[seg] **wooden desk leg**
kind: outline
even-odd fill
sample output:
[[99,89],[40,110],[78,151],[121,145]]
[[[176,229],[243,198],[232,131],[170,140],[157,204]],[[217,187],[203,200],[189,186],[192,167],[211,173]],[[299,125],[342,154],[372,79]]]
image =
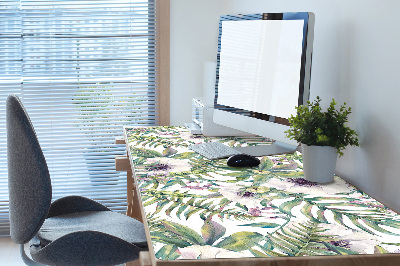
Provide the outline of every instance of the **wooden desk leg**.
[[126,263],[125,266],[152,266],[152,265],[149,252],[147,251],[141,251],[139,255],[139,259],[137,260]]
[[138,195],[136,193],[135,184],[133,176],[132,170],[128,156],[116,156],[115,161],[115,167],[117,171],[126,171],[127,173],[127,203],[128,203],[126,215],[130,217],[134,218],[142,222],[142,220],[140,208]]
[[[127,213],[126,215],[135,219],[142,222],[142,218],[140,209],[138,196],[135,189],[134,180],[132,172],[132,170],[127,170],[127,200],[128,202]],[[140,252],[139,259],[137,260],[126,263],[125,266],[152,266],[152,264],[149,256],[149,252]]]
[[139,198],[137,192],[136,194],[136,190],[133,175],[131,170],[127,170],[127,199],[128,201],[127,216],[131,217],[141,222],[143,222],[141,213],[140,208]]
[[125,266],[143,266],[140,264],[140,260],[138,258],[137,260],[128,262],[123,265]]
[[133,182],[132,171],[128,169],[127,174],[127,211],[126,215],[130,217],[132,217],[133,209],[133,195],[135,192],[133,186],[134,186],[132,180]]
[[147,251],[142,251],[141,253],[140,251],[139,257],[140,265],[143,266],[151,266],[152,264],[150,256],[150,253]]
[[[130,166],[129,155],[125,156],[117,156],[115,159],[116,171],[127,171],[127,203],[128,203],[126,215],[142,222],[143,222],[140,209],[139,203],[139,199],[135,188],[135,184],[132,171]],[[150,266],[152,265],[150,257],[148,252],[140,252],[139,259],[126,263],[125,266]],[[116,144],[125,144],[124,138],[116,138]]]

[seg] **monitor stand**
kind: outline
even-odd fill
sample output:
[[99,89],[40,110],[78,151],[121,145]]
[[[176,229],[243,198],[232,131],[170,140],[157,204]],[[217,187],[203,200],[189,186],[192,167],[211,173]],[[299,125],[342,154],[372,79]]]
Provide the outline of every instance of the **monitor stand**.
[[232,147],[236,150],[245,154],[247,154],[253,156],[259,156],[276,155],[292,153],[296,152],[297,146],[292,145],[277,141],[272,144],[266,145],[249,146],[241,147]]

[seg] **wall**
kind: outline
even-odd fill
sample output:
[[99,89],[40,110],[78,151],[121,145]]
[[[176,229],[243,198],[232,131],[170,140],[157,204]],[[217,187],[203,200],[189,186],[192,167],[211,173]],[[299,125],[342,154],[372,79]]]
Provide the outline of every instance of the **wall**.
[[193,97],[203,96],[204,74],[204,70],[206,62],[216,62],[218,39],[218,30],[219,16],[225,13],[224,8],[225,0],[171,0],[171,57],[170,61],[171,69],[170,93],[171,101],[171,125],[183,125],[183,123],[191,121],[191,101]]
[[[171,7],[172,16],[171,31],[171,117],[172,124],[178,125],[190,120],[190,98],[203,94],[203,78],[202,67],[205,61],[215,61],[217,37],[218,18],[220,14],[254,13],[292,11],[313,11],[316,17],[311,92],[311,99],[318,95],[327,103],[334,97],[339,103],[346,102],[354,109],[350,117],[350,126],[356,129],[359,134],[361,146],[357,148],[350,147],[346,149],[344,156],[338,160],[337,169],[338,174],[398,212],[400,212],[400,163],[396,162],[400,155],[400,107],[399,70],[400,54],[397,50],[400,45],[400,32],[397,27],[400,23],[400,16],[396,13],[400,8],[400,2],[395,0],[337,0],[333,1],[323,0],[284,0],[280,1],[264,0],[226,0],[220,1],[172,0]],[[174,105],[179,99],[186,102],[181,105]]]

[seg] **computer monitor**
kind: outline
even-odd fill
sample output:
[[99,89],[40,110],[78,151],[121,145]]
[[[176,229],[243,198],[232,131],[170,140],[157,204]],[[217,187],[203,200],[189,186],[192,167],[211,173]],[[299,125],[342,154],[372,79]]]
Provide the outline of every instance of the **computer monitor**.
[[235,148],[246,154],[257,156],[279,154],[294,152],[298,145],[296,141],[286,138],[284,131],[289,128],[288,118],[296,112],[295,106],[306,104],[309,98],[314,24],[314,14],[309,12],[289,13],[270,13],[246,15],[233,15],[221,16],[219,39],[213,121],[217,124],[276,140],[274,144],[251,147]]

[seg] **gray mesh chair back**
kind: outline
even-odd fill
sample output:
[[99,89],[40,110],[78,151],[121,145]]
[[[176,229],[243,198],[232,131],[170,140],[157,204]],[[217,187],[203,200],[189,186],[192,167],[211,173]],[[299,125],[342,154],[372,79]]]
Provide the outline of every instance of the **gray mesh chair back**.
[[36,235],[48,214],[51,203],[52,193],[51,182],[47,165],[33,127],[30,121],[29,117],[20,100],[16,95],[10,95],[7,100],[6,116],[7,128],[7,144],[8,166],[9,202],[10,224],[10,232],[12,239],[15,243],[21,244],[26,243]]
[[[134,219],[112,211],[105,206],[90,199],[74,195],[62,197],[51,203],[52,189],[48,168],[33,127],[27,114],[18,96],[10,95],[7,100],[7,144],[9,177],[9,191],[11,236],[14,242],[21,245],[21,255],[24,262],[29,265],[40,265],[44,263],[48,265],[113,265],[135,260],[139,257],[139,252],[147,250],[147,240],[143,224]],[[25,255],[23,244],[30,242],[30,253],[34,261]]]

